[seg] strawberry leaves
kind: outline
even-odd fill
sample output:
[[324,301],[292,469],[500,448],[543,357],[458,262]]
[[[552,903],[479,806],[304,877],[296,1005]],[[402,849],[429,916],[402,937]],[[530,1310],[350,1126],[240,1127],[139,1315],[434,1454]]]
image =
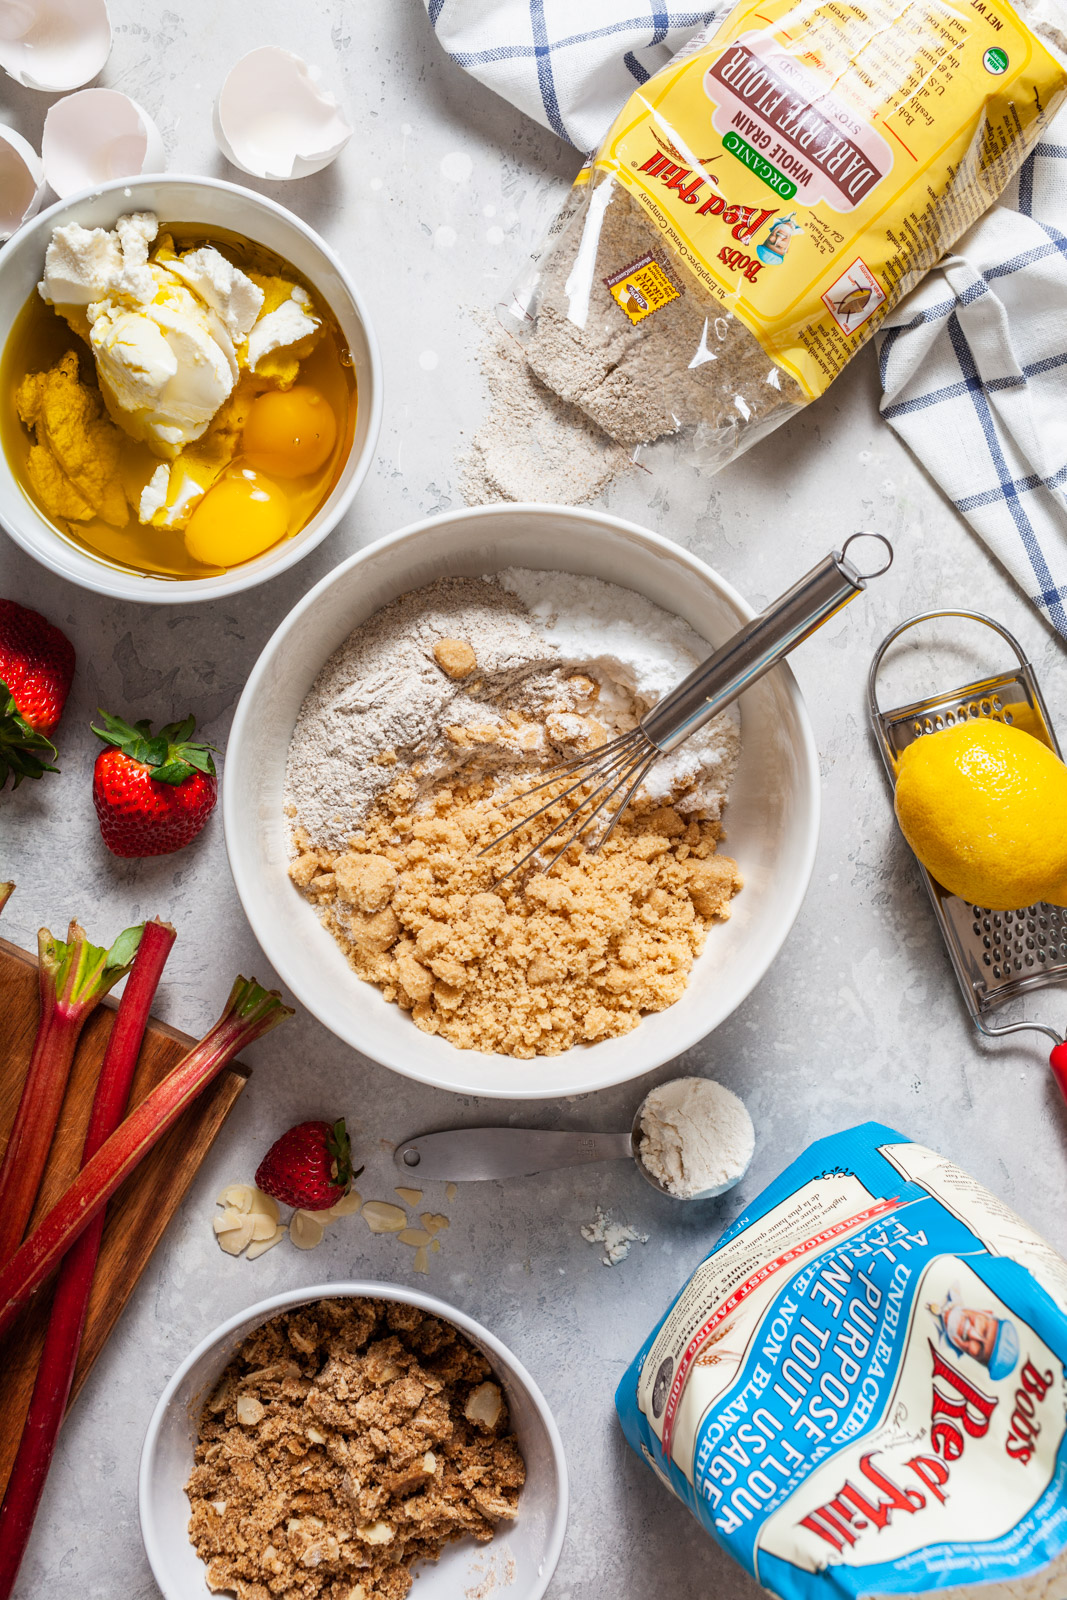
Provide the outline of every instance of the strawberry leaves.
[[326,1138],[327,1148],[332,1160],[332,1180],[347,1193],[358,1173],[353,1173],[350,1141],[343,1118],[336,1121]]
[[181,721],[168,724],[153,734],[151,723],[147,719],[131,724],[100,709],[103,727],[91,723],[92,731],[106,743],[118,749],[131,760],[149,769],[153,780],[176,786],[199,772],[207,776],[215,776],[215,767],[211,752],[214,747],[201,743],[191,742],[196,724],[192,714]]
[[14,697],[0,679],[0,790],[5,786],[9,777],[13,778],[13,788],[17,788],[24,778],[39,779],[45,771],[55,772],[59,770],[54,764],[57,754],[54,744],[42,733],[33,727],[20,712]]

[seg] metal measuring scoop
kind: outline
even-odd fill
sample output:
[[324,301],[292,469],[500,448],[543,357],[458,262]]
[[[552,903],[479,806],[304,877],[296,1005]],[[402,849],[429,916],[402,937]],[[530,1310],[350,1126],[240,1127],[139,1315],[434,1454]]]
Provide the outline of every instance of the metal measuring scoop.
[[717,1197],[735,1186],[745,1174],[748,1165],[728,1182],[688,1196],[679,1196],[659,1181],[645,1166],[640,1155],[641,1121],[648,1095],[639,1106],[628,1133],[563,1132],[507,1127],[462,1128],[426,1133],[404,1141],[394,1151],[394,1164],[407,1177],[461,1182],[506,1179],[597,1161],[633,1159],[640,1173],[651,1186],[674,1199],[703,1200]]

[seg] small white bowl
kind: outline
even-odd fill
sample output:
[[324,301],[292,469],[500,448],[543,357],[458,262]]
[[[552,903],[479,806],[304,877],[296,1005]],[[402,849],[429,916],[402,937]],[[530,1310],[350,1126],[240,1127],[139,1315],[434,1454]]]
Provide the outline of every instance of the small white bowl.
[[540,505],[487,506],[433,517],[377,542],[336,568],[299,602],[268,641],[245,686],[230,733],[223,779],[223,811],[231,871],[247,916],[264,952],[298,1000],[341,1039],[395,1071],[455,1093],[502,1098],[553,1098],[587,1092],[634,1079],[684,1052],[720,1024],[746,997],[769,968],[792,926],[809,883],[818,837],[820,795],[817,751],[799,690],[786,665],[772,671],[741,698],[742,754],[725,817],[727,851],[740,862],[745,884],[726,923],[711,929],[682,998],[625,1035],[526,1061],[501,1054],[462,1050],[418,1029],[406,1013],[353,973],[340,949],[288,878],[288,822],[283,814],[286,756],[300,707],[323,663],[357,625],[398,596],[447,575],[477,576],[516,566],[589,574],[634,590],[688,622],[704,638],[717,645],[754,615],[751,607],[705,564],[664,538],[601,512]]
[[113,89],[90,88],[65,97],[51,106],[46,116],[42,138],[42,159],[46,179],[55,193],[63,200],[92,185],[161,171],[165,165],[164,145],[158,129],[148,113],[135,101]]
[[494,1554],[514,1561],[514,1574],[499,1572],[497,1582],[506,1583],[508,1600],[542,1600],[556,1568],[566,1529],[569,1493],[566,1463],[559,1431],[539,1387],[510,1350],[482,1325],[436,1298],[409,1289],[372,1282],[338,1282],[286,1291],[256,1304],[225,1322],[198,1345],[172,1376],[153,1413],[142,1450],[139,1471],[139,1513],[143,1543],[156,1581],[166,1600],[209,1600],[205,1569],[188,1538],[189,1504],[184,1488],[192,1469],[200,1410],[242,1341],[255,1329],[280,1312],[318,1300],[343,1296],[366,1296],[415,1306],[454,1325],[486,1356],[503,1388],[527,1472],[516,1521],[504,1526],[489,1546],[466,1541],[445,1547],[437,1563],[416,1566],[418,1600],[453,1600],[482,1586],[494,1568]]
[[357,420],[352,447],[337,484],[319,511],[299,533],[250,562],[218,576],[185,580],[144,574],[115,567],[65,539],[37,509],[16,480],[4,452],[0,451],[0,522],[15,541],[51,571],[90,590],[118,598],[169,604],[214,599],[253,587],[289,569],[326,538],[350,506],[370,466],[380,430],[382,407],[382,380],[378,346],[362,298],[344,266],[324,241],[293,213],[266,198],[231,183],[192,176],[164,174],[129,180],[118,179],[59,203],[27,222],[0,252],[0,329],[8,330],[42,276],[46,246],[56,225],[77,222],[86,227],[112,227],[120,214],[153,210],[164,224],[188,224],[228,229],[277,253],[300,271],[331,308],[352,356],[358,392]]

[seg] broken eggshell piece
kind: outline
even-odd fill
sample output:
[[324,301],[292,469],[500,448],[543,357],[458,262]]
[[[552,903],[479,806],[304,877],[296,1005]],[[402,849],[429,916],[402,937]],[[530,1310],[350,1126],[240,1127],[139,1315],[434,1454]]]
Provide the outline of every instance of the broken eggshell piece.
[[228,74],[215,104],[213,121],[216,140],[227,160],[246,173],[264,179],[285,180],[312,175],[330,164],[347,144],[352,132],[333,96],[318,87],[319,70],[286,50],[263,46],[240,59]]
[[43,166],[40,158],[28,141],[12,129],[0,124],[0,241],[7,239],[39,209],[45,186]]
[[164,170],[165,162],[164,145],[156,125],[140,105],[120,92],[108,89],[87,89],[56,102],[46,115],[42,140],[42,158],[46,180],[61,199],[110,180]]
[[0,67],[23,86],[52,93],[69,91],[87,83],[101,71],[110,54],[112,34],[105,0],[5,0],[0,6]]

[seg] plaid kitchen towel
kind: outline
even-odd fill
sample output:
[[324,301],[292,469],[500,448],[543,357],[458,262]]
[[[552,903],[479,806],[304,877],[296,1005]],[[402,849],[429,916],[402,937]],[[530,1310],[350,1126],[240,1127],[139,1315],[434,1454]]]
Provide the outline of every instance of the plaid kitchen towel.
[[881,411],[953,503],[1060,634],[1067,637],[1067,111],[1053,123],[1001,200],[886,320],[878,342],[883,394]]
[[531,117],[586,153],[597,145],[631,92],[669,61],[672,55],[712,19],[730,8],[728,4],[686,5],[667,0],[494,0],[424,0],[440,44],[459,65]]

